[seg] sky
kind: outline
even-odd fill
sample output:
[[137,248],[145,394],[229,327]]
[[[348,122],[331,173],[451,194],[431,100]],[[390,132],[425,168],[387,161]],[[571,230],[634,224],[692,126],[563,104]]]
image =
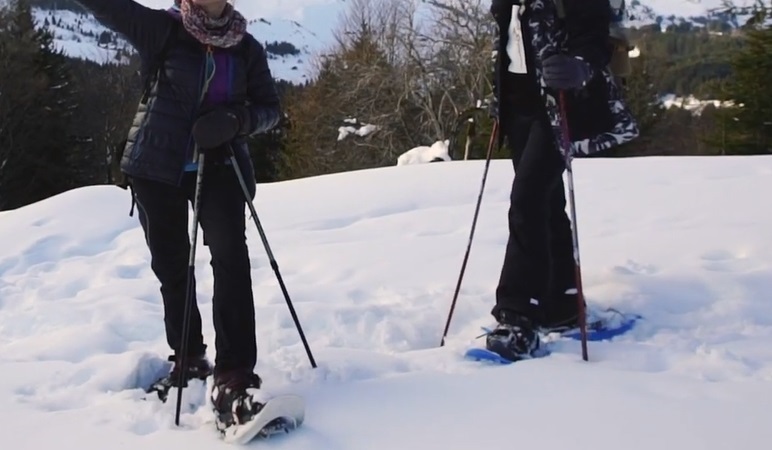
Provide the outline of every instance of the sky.
[[[325,7],[335,7],[344,0],[236,0],[236,8],[249,19],[261,18],[286,18],[301,21],[307,18],[314,10],[318,10]],[[140,3],[151,7],[162,8],[169,6],[173,0],[136,0]]]

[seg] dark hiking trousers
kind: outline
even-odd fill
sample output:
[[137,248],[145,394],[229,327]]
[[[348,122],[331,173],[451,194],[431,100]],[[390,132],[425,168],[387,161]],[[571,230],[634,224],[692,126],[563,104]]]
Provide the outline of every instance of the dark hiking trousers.
[[[231,165],[210,165],[205,170],[201,190],[199,220],[203,242],[210,250],[214,281],[213,308],[213,322],[216,335],[215,342],[216,353],[215,372],[238,369],[252,370],[256,363],[256,340],[253,296],[248,251],[245,234],[245,202],[243,193]],[[179,188],[159,182],[133,178],[132,185],[136,197],[138,214],[151,255],[151,266],[160,283],[165,315],[166,340],[177,356],[181,347],[190,243],[188,217],[188,207],[194,202],[196,172],[187,172]],[[188,356],[197,356],[205,353],[199,308],[194,301],[190,319]]]
[[509,236],[492,314],[498,319],[502,310],[526,316],[538,324],[575,311],[575,296],[572,303],[567,302],[564,293],[567,289],[575,287],[575,279],[571,225],[566,212],[566,200],[563,179],[565,165],[561,154],[555,146],[546,117],[514,115],[500,126],[511,151],[515,174],[512,186],[508,216]]

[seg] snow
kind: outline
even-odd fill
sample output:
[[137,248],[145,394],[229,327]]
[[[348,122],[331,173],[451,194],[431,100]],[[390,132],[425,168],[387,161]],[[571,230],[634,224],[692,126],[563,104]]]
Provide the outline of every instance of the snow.
[[446,161],[450,161],[451,159],[448,152],[449,140],[445,140],[441,141],[437,141],[430,146],[422,146],[416,147],[402,154],[398,157],[397,166],[416,164],[422,164],[431,162],[435,162],[439,160]]
[[[47,10],[39,8],[33,8],[32,13],[38,27],[43,27],[47,18],[49,22],[48,29],[53,32],[55,47],[69,57],[93,61],[103,64],[121,62],[126,63],[126,59],[118,60],[118,51],[133,52],[131,46],[117,35],[99,24],[91,15],[81,14],[66,10]],[[98,45],[98,38],[104,32],[109,32],[117,41],[107,45]]]
[[[260,2],[259,7],[243,1],[236,4],[250,21],[248,29],[260,42],[289,42],[297,48],[298,54],[279,55],[269,52],[269,64],[275,78],[299,84],[303,84],[316,78],[319,57],[327,53],[334,42],[333,31],[341,14],[349,4],[344,0],[292,0],[288,1]],[[33,13],[41,25],[45,17],[61,19],[61,26],[52,26],[55,36],[56,46],[69,56],[105,63],[126,62],[126,58],[118,59],[118,50],[133,52],[132,48],[120,37],[107,48],[97,43],[98,36],[107,29],[99,24],[90,14],[78,14],[70,11],[33,8]],[[721,7],[722,0],[634,0],[627,5],[633,16],[628,25],[635,27],[659,23],[664,30],[669,25],[689,21],[698,26],[713,9]],[[155,8],[168,8],[172,1],[160,0],[138,0],[142,4]],[[734,3],[740,6],[752,4],[754,0],[739,0]],[[740,15],[736,20],[735,26],[748,20],[747,15]],[[418,6],[427,6],[422,2],[418,2]]]
[[[710,10],[722,6],[722,0],[683,0],[679,1],[667,0],[643,0],[638,3],[647,6],[661,15],[666,16],[692,17],[704,15]],[[742,5],[744,0],[739,0],[736,4]]]
[[365,123],[361,123],[357,118],[349,118],[342,120],[346,125],[338,127],[338,135],[337,140],[341,141],[352,135],[360,137],[367,137],[372,134],[381,129],[381,127],[373,124]]
[[[704,25],[705,19],[718,19],[725,8],[723,4],[724,0],[627,0],[627,8],[632,16],[628,23],[631,27],[639,27],[659,23],[663,30],[672,25],[677,25],[688,22],[697,27]],[[735,18],[723,18],[733,26],[737,26],[745,23],[749,19],[749,15],[739,15]],[[752,6],[756,0],[733,0],[734,5],[741,7]]]
[[298,50],[298,54],[280,55],[268,52],[269,64],[273,75],[278,78],[296,83],[303,83],[315,77],[315,61],[328,39],[325,31],[312,30],[297,21],[284,18],[276,18],[272,19],[261,18],[249,21],[248,30],[259,42],[264,44],[272,42],[289,42]]
[[[317,449],[510,449],[515,448],[616,450],[766,448],[772,437],[768,421],[772,376],[772,237],[769,232],[772,215],[754,196],[772,189],[772,157],[664,157],[576,160],[575,178],[584,287],[591,305],[642,314],[646,319],[634,330],[612,342],[589,343],[590,362],[583,362],[578,341],[556,342],[552,357],[493,368],[462,360],[460,355],[491,322],[490,313],[507,235],[506,213],[513,170],[508,160],[493,160],[471,253],[446,346],[439,345],[466,245],[485,161],[456,161],[350,172],[260,185],[255,204],[319,368],[311,368],[252,221],[247,235],[252,257],[259,353],[258,369],[271,393],[301,393],[307,400],[306,423],[294,433],[262,443],[268,448]],[[150,383],[167,356],[158,290],[136,216],[129,218],[130,194],[112,186],[92,186],[77,189],[20,209],[0,213],[0,424],[0,449],[80,448],[219,449],[208,410],[184,408],[179,429],[174,424],[174,405],[141,400],[140,386]],[[198,291],[207,343],[212,344],[211,303],[212,282],[207,249],[201,245],[197,254]],[[188,389],[185,395],[202,397],[202,390]]]
[[[89,14],[82,14],[64,10],[51,10],[33,7],[32,12],[39,27],[43,27],[47,18],[49,22],[49,29],[54,32],[55,47],[70,57],[94,61],[100,64],[122,62],[129,62],[126,58],[118,59],[118,51],[128,54],[136,52],[132,46],[121,36],[104,27]],[[326,31],[311,30],[296,21],[283,18],[266,19],[256,18],[249,21],[248,30],[257,40],[264,44],[276,42],[290,42],[297,50],[296,54],[281,55],[268,51],[269,66],[275,78],[295,83],[304,83],[312,77],[314,60],[328,39]],[[108,32],[114,41],[107,46],[98,44],[98,38],[104,32]]]
[[[693,115],[697,116],[701,115],[706,107],[711,106],[715,108],[720,108],[733,107],[736,103],[727,99],[726,101],[712,99],[702,100],[691,95],[686,97],[682,97],[671,94],[667,94],[662,97],[662,103],[664,107],[668,109],[673,107],[685,109],[692,112]],[[741,103],[739,106],[743,106]]]
[[[246,2],[238,2],[238,8],[250,19],[249,30],[260,42],[289,42],[299,50],[298,54],[282,55],[269,53],[269,63],[275,78],[301,84],[316,78],[318,58],[329,51],[329,46],[334,42],[333,31],[340,15],[348,5],[344,0],[293,0],[289,1],[261,2],[259,7]],[[49,11],[38,8],[33,8],[36,19],[42,24],[45,17],[56,17],[62,20],[62,25],[52,27],[56,37],[56,46],[68,56],[96,61],[100,63],[116,63],[118,48],[132,52],[131,47],[122,39],[106,48],[97,44],[97,37],[104,31],[110,31],[103,27],[89,14],[85,15],[62,10]],[[663,29],[669,25],[689,21],[699,26],[700,19],[711,14],[711,10],[720,7],[722,0],[642,0],[629,2],[628,6],[634,17],[628,24],[633,27],[660,23]],[[160,0],[139,0],[142,4],[155,8],[167,8],[172,1]],[[741,0],[734,2],[740,6],[752,4],[754,0]],[[737,18],[737,23],[743,23],[748,17],[742,16]]]
[[[313,15],[308,10],[316,10],[324,8],[331,9],[335,9],[337,4],[345,2],[347,0],[265,0],[258,2],[243,0],[232,1],[243,14],[248,18],[262,17],[275,18],[286,18],[295,20],[299,20]],[[164,8],[169,6],[173,0],[135,0],[140,3],[153,8]]]

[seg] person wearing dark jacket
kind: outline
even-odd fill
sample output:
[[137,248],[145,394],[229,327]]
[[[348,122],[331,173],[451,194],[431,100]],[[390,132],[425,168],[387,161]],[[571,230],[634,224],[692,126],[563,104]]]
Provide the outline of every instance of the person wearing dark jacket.
[[209,248],[214,279],[213,312],[216,355],[214,366],[207,360],[199,309],[192,298],[185,380],[213,378],[212,403],[226,426],[234,423],[233,412],[245,421],[253,412],[256,399],[246,389],[260,388],[261,380],[254,370],[257,352],[251,270],[245,234],[245,196],[233,168],[226,157],[232,150],[248,186],[249,195],[254,197],[256,188],[245,137],[272,129],[280,120],[280,102],[264,49],[247,31],[245,18],[226,0],[179,0],[168,10],[151,9],[132,0],[78,0],[104,25],[126,38],[139,54],[145,70],[166,50],[157,76],[139,107],[130,130],[120,167],[129,180],[137,207],[138,215],[151,256],[151,266],[160,283],[167,341],[174,353],[168,358],[174,362],[171,372],[152,386],[162,398],[178,381],[190,243],[188,232],[188,205],[194,201],[198,151],[205,155],[199,217],[204,243]]
[[618,97],[618,89],[607,68],[611,54],[609,39],[610,14],[608,0],[492,0],[491,12],[498,26],[494,80],[495,92],[494,111],[500,124],[501,136],[511,151],[515,174],[512,186],[508,217],[509,235],[492,313],[499,325],[486,337],[488,349],[512,360],[527,358],[539,349],[539,333],[577,327],[579,318],[571,224],[566,212],[566,201],[563,177],[566,163],[559,147],[559,128],[546,105],[557,104],[558,91],[565,91],[567,120],[573,153],[590,154],[637,137],[637,126]]

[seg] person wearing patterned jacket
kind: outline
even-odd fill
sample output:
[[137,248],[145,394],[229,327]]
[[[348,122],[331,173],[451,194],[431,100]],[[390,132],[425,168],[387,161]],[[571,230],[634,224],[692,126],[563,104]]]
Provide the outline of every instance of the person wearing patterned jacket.
[[563,174],[566,167],[563,152],[560,118],[556,113],[560,91],[564,93],[571,154],[575,156],[590,155],[634,139],[638,134],[637,126],[623,102],[613,74],[608,69],[612,48],[609,42],[610,12],[608,0],[492,0],[490,11],[498,26],[494,83],[494,111],[500,127],[500,143],[505,141],[511,153],[515,172],[512,186],[508,216],[509,234],[492,313],[499,325],[486,337],[487,348],[510,360],[526,358],[535,354],[539,347],[539,333],[577,327],[579,318],[571,224],[566,212],[566,200]]

